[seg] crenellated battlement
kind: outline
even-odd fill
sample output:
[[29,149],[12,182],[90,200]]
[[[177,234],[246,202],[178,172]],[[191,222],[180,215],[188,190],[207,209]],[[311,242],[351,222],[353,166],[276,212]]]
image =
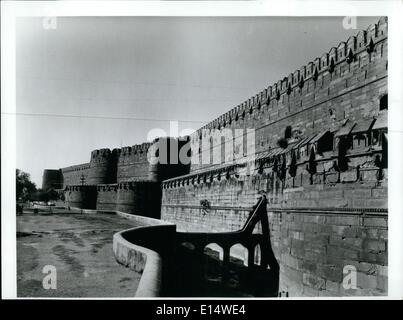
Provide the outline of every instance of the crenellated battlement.
[[343,63],[352,64],[360,53],[366,52],[371,53],[377,49],[387,37],[387,17],[383,17],[375,24],[370,26],[365,30],[360,30],[356,36],[351,36],[345,41],[340,42],[337,47],[332,47],[329,51],[316,58],[292,73],[261,91],[217,118],[198,129],[194,134],[196,142],[202,135],[202,130],[209,130],[220,129],[232,125],[233,128],[239,120],[243,120],[248,114],[252,114],[271,104],[283,99],[283,97],[292,95],[295,90],[301,94],[303,88],[307,82],[311,81],[320,83],[324,74],[332,74],[333,77],[342,76],[340,72],[336,75],[335,68]]
[[151,143],[143,143],[137,145],[122,147],[121,149],[117,149],[117,153],[119,157],[119,161],[123,158],[132,157],[136,158],[137,155],[139,158],[144,156],[147,152],[151,145]]
[[[192,149],[192,161],[191,173],[203,168],[193,161],[199,159],[200,164],[204,159],[201,154],[209,148],[210,153],[215,155],[219,153],[222,146],[221,138],[210,137],[210,144],[202,145],[202,140],[213,132],[222,132],[222,129],[242,129],[251,128],[255,129],[255,150],[257,154],[278,148],[277,141],[284,137],[283,133],[287,126],[292,126],[292,137],[297,132],[297,140],[313,135],[325,128],[337,129],[347,120],[358,122],[379,117],[375,106],[386,92],[385,86],[387,74],[387,18],[383,17],[376,23],[348,38],[321,55],[246,100],[199,129],[190,136]],[[166,165],[150,165],[148,157],[156,157],[160,143],[173,138],[157,138],[151,143],[144,143],[111,150],[107,148],[92,151],[90,163],[63,168],[62,173],[75,175],[70,180],[78,182],[79,175],[88,173],[89,183],[116,183],[140,179],[160,179],[162,171],[169,171]],[[365,107],[361,106],[361,96],[369,90],[359,93],[365,87],[370,88],[371,96],[367,98]],[[177,168],[171,167],[174,173],[163,178],[178,176]],[[112,173],[115,178],[105,178]],[[215,166],[202,167],[212,170]],[[187,172],[178,170],[183,174]]]

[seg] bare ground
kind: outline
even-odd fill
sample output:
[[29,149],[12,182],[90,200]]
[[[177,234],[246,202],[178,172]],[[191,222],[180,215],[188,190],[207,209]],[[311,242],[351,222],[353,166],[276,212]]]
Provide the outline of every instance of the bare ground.
[[[118,264],[114,257],[112,249],[112,239],[114,233],[134,226],[132,221],[110,214],[80,214],[61,211],[61,213],[41,214],[25,213],[17,217],[17,296],[22,297],[134,297],[141,275]],[[42,273],[43,269],[47,265],[56,266],[57,276],[57,289],[44,289],[42,283],[46,274]]]

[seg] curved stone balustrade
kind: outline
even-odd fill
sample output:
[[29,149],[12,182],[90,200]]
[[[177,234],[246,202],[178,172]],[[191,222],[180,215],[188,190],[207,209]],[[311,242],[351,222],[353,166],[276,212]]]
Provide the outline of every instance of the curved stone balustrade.
[[166,288],[169,278],[165,275],[169,272],[171,265],[172,252],[174,248],[176,226],[159,220],[126,214],[122,212],[115,212],[121,216],[133,220],[141,224],[149,224],[147,225],[128,229],[114,234],[113,241],[113,250],[116,260],[121,264],[137,272],[142,272],[141,279],[135,297],[157,297],[162,295]]
[[[135,233],[138,228],[130,229],[114,234],[113,241],[113,250],[116,260],[123,265],[137,272],[143,272],[135,295],[139,297],[156,297],[160,296],[161,292],[162,268],[162,263],[161,256],[156,252],[141,246],[136,245],[128,241],[124,238],[124,234],[128,232],[133,232]],[[143,229],[148,227],[139,227]]]

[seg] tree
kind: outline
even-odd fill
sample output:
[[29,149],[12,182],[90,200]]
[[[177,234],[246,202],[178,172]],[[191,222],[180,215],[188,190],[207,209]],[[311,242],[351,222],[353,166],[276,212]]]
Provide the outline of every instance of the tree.
[[26,201],[29,199],[32,194],[36,192],[36,185],[30,179],[30,175],[27,173],[19,169],[16,169],[16,196],[17,200]]

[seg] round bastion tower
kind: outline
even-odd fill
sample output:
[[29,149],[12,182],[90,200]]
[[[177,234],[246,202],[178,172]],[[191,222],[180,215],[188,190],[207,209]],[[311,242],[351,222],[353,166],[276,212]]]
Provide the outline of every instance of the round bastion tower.
[[99,149],[91,152],[90,167],[86,184],[92,185],[103,184],[107,184],[116,183],[117,154],[116,150],[111,151],[110,149]]

